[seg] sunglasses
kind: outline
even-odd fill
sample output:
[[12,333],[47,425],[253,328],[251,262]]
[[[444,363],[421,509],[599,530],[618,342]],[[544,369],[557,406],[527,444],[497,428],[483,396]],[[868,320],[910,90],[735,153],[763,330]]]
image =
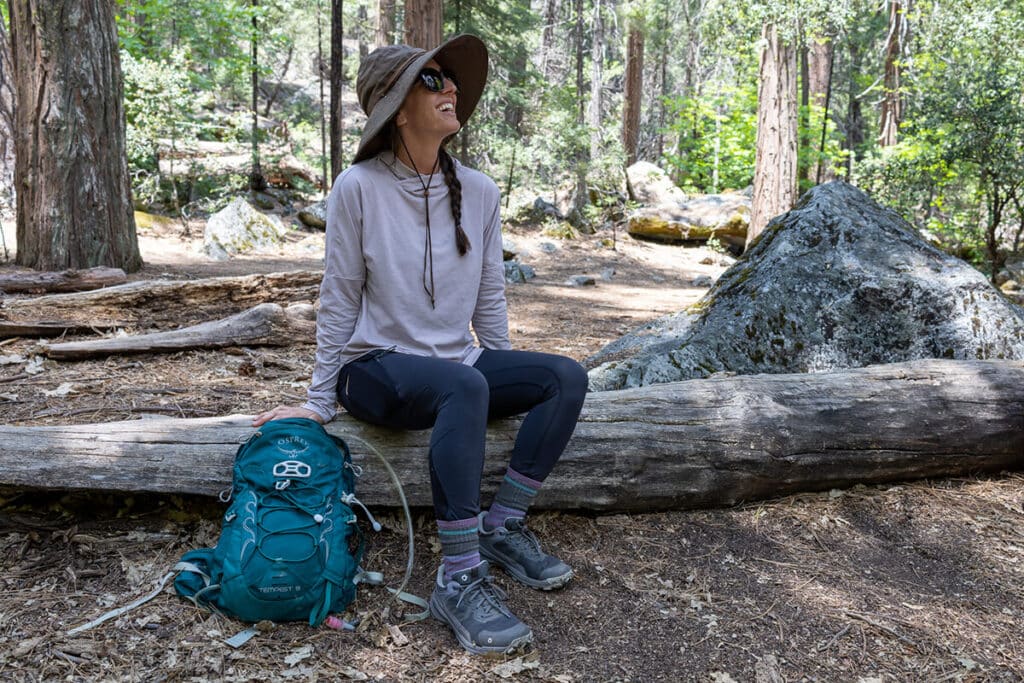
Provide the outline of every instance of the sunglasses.
[[459,84],[455,76],[450,72],[446,70],[440,71],[430,67],[426,67],[421,70],[418,75],[419,80],[428,91],[436,93],[442,92],[445,88],[445,79],[449,80],[455,87],[457,92],[459,89]]

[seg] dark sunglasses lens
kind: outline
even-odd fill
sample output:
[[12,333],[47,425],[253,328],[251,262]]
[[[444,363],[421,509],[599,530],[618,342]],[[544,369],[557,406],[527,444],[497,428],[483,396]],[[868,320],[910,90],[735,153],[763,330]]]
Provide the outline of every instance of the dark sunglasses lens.
[[429,68],[425,68],[420,72],[419,77],[424,86],[431,92],[441,92],[445,89],[444,79],[446,78],[452,82],[458,90],[458,84],[454,77],[449,72],[441,72],[435,69]]

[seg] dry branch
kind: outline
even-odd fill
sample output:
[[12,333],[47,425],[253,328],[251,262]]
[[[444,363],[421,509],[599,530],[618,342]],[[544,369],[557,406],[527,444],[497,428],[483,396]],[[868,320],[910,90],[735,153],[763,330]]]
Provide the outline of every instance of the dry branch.
[[[818,374],[760,375],[717,378],[590,394],[570,446],[542,491],[539,504],[549,507],[629,510],[710,506],[855,484],[1018,468],[1024,465],[1024,363],[1016,361],[961,361],[927,360]],[[0,483],[37,487],[215,494],[229,484],[234,451],[253,431],[245,416],[219,418],[135,421],[56,427],[0,426]],[[343,416],[328,426],[335,435],[365,438],[380,448],[400,475],[412,505],[429,505],[430,493],[426,456],[429,431],[398,432],[373,427]],[[492,423],[488,436],[484,486],[493,491],[503,474],[520,421],[512,419]],[[359,484],[360,497],[370,503],[392,505],[397,501],[380,466],[357,439],[349,439],[356,460],[367,469]]]
[[318,294],[322,272],[305,270],[289,272],[230,277],[220,277],[186,281],[158,280],[134,282],[90,292],[58,294],[5,302],[0,314],[8,323],[28,323],[40,320],[58,320],[64,323],[85,326],[137,325],[161,327],[178,326],[242,310],[261,303],[313,302]]
[[96,267],[82,270],[68,270],[57,272],[29,272],[0,275],[0,292],[9,293],[76,292],[92,290],[125,283],[127,280],[125,272],[119,268]]
[[286,346],[303,340],[315,342],[315,322],[303,318],[277,304],[266,303],[226,318],[176,330],[140,335],[115,337],[95,340],[50,344],[43,350],[48,357],[59,360],[74,360],[118,354],[179,351],[184,349],[217,348],[232,346]]

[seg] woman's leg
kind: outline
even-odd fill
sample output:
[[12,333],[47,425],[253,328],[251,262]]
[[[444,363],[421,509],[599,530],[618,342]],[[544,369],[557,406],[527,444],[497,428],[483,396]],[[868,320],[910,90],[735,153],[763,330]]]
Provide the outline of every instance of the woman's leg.
[[556,355],[530,352],[485,350],[475,365],[487,380],[489,387],[489,417],[501,417],[527,412],[514,446],[510,465],[488,512],[481,516],[481,546],[484,556],[501,565],[520,581],[533,587],[547,589],[564,585],[572,576],[572,570],[558,559],[541,551],[539,544],[525,525],[525,517],[530,505],[564,450],[574,430],[586,394],[587,376],[581,366],[571,359]]
[[371,354],[346,365],[339,376],[339,399],[352,416],[373,423],[400,429],[424,429],[432,426],[429,459],[433,498],[443,557],[430,602],[431,614],[451,627],[460,643],[473,653],[508,652],[530,641],[533,632],[505,607],[501,595],[492,588],[486,563],[482,563],[479,550],[478,515],[488,402],[488,386],[480,371],[460,363],[391,352]]

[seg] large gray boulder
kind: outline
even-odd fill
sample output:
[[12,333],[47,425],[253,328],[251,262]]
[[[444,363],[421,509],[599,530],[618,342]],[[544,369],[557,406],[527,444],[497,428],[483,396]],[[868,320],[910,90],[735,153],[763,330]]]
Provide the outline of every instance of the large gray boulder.
[[278,248],[288,230],[276,216],[262,214],[242,198],[237,198],[226,207],[209,218],[205,227],[203,248],[205,253],[213,259],[224,260],[235,254],[263,251]]
[[678,206],[685,202],[687,198],[684,192],[675,184],[664,170],[654,164],[644,161],[638,161],[628,167],[626,171],[628,189],[632,199],[642,204],[650,206],[669,205]]
[[[686,311],[697,317],[661,324],[669,331],[660,340],[641,328],[632,333],[638,354],[604,363],[590,371],[590,390],[626,388],[708,376],[723,371],[742,374],[825,371],[926,358],[975,359],[1024,359],[1024,309],[1010,302],[975,269],[925,242],[906,222],[848,183],[836,181],[809,190],[795,209],[773,220],[747,253],[725,272],[703,299]],[[620,348],[628,350],[629,342],[619,342]]]

